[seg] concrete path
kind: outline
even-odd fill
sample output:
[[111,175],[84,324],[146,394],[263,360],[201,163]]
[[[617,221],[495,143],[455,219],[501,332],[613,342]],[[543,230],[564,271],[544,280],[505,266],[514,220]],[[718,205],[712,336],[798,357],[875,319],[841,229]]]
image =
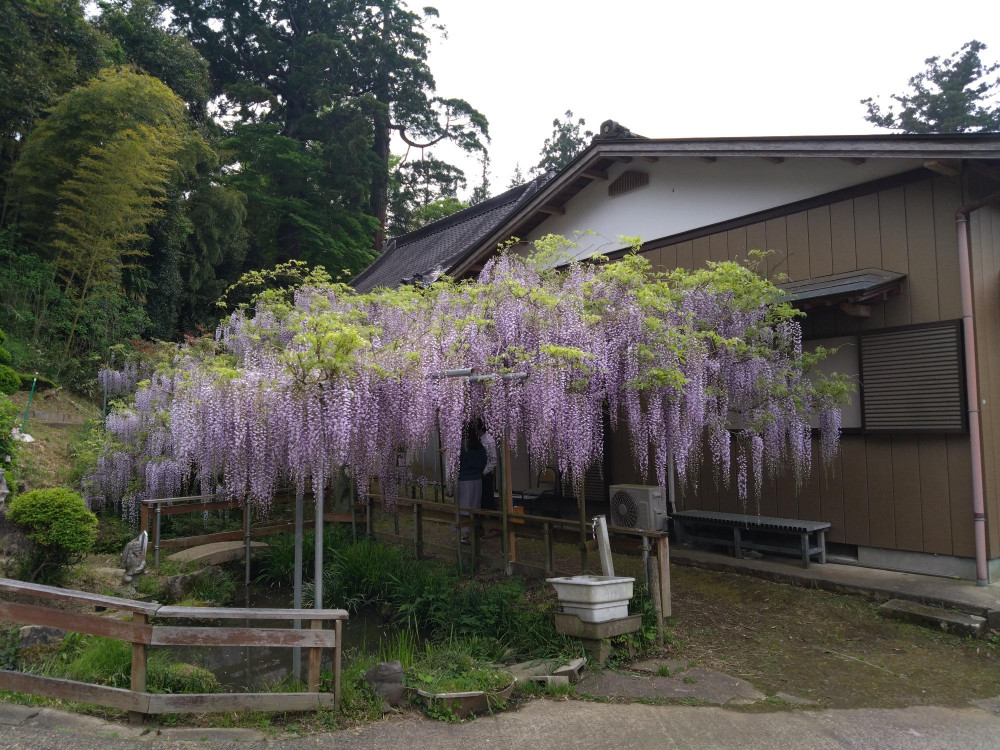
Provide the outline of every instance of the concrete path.
[[[738,748],[742,750],[773,750],[780,747],[824,750],[996,750],[1000,742],[1000,698],[965,708],[919,707],[892,710],[790,711],[752,713],[715,708],[536,700],[518,710],[451,726],[413,713],[356,729],[276,742],[286,750],[379,750],[396,747],[456,750],[499,748],[600,749],[612,747],[618,750]],[[164,730],[164,735],[147,734],[140,738],[125,738],[112,732],[92,734],[94,727],[65,729],[28,726],[26,719],[14,724],[9,712],[0,733],[0,750],[67,750],[121,750],[148,747],[157,750],[181,750],[198,747],[225,750],[253,750],[276,745],[275,739],[262,743],[256,734],[237,729],[227,735],[224,730]]]

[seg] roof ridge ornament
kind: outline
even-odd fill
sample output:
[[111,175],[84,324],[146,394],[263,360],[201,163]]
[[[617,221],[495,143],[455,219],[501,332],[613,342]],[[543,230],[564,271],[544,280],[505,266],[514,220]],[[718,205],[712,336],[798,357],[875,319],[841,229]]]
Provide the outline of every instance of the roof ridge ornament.
[[593,137],[593,141],[602,140],[607,140],[631,138],[632,139],[645,139],[645,137],[634,133],[624,126],[616,121],[608,119],[601,124],[598,134]]

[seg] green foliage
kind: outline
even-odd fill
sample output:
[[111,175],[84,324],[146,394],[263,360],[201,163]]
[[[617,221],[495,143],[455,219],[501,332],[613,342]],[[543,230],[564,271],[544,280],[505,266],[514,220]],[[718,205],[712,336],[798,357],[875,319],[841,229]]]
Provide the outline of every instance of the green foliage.
[[469,206],[456,197],[457,189],[465,187],[466,181],[463,171],[427,153],[419,159],[405,161],[398,157],[392,157],[390,161],[389,194],[389,218],[387,231],[390,236],[400,236]]
[[[502,709],[507,706],[495,695],[513,682],[513,676],[497,666],[483,661],[475,656],[458,641],[440,646],[426,645],[426,652],[403,671],[406,685],[431,693],[455,693],[481,691],[487,693],[488,710]],[[444,699],[421,698],[421,704],[426,714],[432,718],[451,723],[459,720],[454,710],[458,707]]]
[[9,470],[16,460],[20,443],[14,440],[11,434],[12,429],[20,424],[18,420],[19,415],[14,403],[4,396],[0,394],[0,471],[5,472],[9,486],[13,478],[9,474]]
[[575,121],[572,110],[566,110],[564,121],[557,118],[553,120],[553,133],[544,143],[540,152],[540,160],[531,170],[533,174],[543,174],[547,172],[560,170],[575,158],[581,152],[585,149],[593,135],[592,131],[583,129],[586,123],[582,117]]
[[[132,651],[130,643],[97,636],[80,636],[67,639],[60,658],[46,665],[44,671],[50,675],[107,686],[126,689],[130,688]],[[218,681],[209,670],[188,664],[169,662],[166,653],[153,651],[147,658],[147,691],[154,693],[211,693],[221,691]]]
[[98,524],[94,545],[92,551],[99,554],[112,554],[117,555],[121,553],[125,546],[135,535],[129,523],[116,514],[110,513],[97,514]]
[[[489,585],[476,582],[463,582],[453,570],[430,560],[414,561],[407,550],[363,539],[352,543],[344,530],[331,531],[325,535],[324,604],[354,611],[367,607],[378,607],[395,623],[409,631],[423,633],[437,641],[461,640],[476,655],[497,660],[509,649],[519,659],[576,653],[577,649],[571,640],[555,632],[552,614],[556,602],[547,592],[540,598],[515,579]],[[262,562],[261,580],[276,585],[286,585],[292,581],[294,544],[292,535],[274,535],[269,540],[269,548]],[[312,559],[312,535],[306,533],[303,552],[305,560]],[[314,589],[311,581],[304,584],[304,599],[310,604]]]
[[9,505],[8,518],[13,522],[25,528],[28,536],[34,543],[34,548],[19,564],[22,576],[29,580],[57,581],[64,572],[65,567],[83,558],[92,548],[96,538],[98,522],[96,516],[88,510],[82,497],[77,493],[60,488],[29,491],[14,498]]
[[31,390],[33,382],[36,393],[56,388],[57,384],[52,380],[42,375],[37,375],[34,373],[20,373],[21,383],[21,390]]
[[992,132],[1000,130],[1000,101],[996,98],[1000,90],[1000,63],[987,64],[982,61],[979,54],[988,48],[979,41],[971,40],[950,56],[942,59],[936,56],[925,59],[926,69],[909,79],[909,91],[890,96],[900,108],[898,114],[890,104],[884,112],[872,96],[861,101],[867,108],[866,120],[880,127],[911,133]]
[[19,374],[13,369],[6,365],[0,364],[0,394],[10,395],[18,391],[21,386],[21,379]]

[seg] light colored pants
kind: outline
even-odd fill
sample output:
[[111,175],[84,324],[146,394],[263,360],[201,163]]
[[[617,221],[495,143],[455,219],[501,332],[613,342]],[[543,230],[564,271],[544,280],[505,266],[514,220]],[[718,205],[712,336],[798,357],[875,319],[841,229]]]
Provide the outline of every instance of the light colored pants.
[[[475,509],[481,509],[482,483],[482,479],[458,481],[458,496],[459,504],[462,508]],[[468,537],[470,532],[467,528],[462,530],[462,537]],[[462,517],[468,517],[469,513],[463,513]]]

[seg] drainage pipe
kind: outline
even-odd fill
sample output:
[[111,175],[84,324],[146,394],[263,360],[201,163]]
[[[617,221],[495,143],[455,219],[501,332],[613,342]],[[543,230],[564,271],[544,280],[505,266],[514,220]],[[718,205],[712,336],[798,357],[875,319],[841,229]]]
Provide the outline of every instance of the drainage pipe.
[[977,585],[983,586],[989,585],[986,545],[986,527],[980,419],[980,403],[978,391],[977,362],[968,223],[968,217],[970,213],[991,203],[1000,201],[1000,194],[995,194],[982,201],[964,206],[956,211],[956,228],[958,245],[960,280],[962,303],[962,322],[964,345],[964,358],[970,438],[972,491]]

